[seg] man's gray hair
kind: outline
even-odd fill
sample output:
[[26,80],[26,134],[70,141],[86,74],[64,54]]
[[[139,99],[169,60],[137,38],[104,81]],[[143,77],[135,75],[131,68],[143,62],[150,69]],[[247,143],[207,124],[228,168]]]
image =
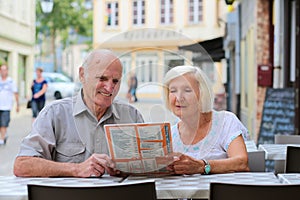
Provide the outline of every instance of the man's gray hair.
[[[83,67],[85,71],[85,75],[87,78],[88,74],[88,68],[93,65],[99,64],[102,61],[100,60],[105,60],[106,57],[111,56],[109,57],[113,58],[111,62],[112,63],[119,59],[117,55],[110,50],[106,49],[96,49],[92,51],[86,56],[86,57],[83,62],[82,67]],[[97,61],[95,58],[97,55],[99,58]]]

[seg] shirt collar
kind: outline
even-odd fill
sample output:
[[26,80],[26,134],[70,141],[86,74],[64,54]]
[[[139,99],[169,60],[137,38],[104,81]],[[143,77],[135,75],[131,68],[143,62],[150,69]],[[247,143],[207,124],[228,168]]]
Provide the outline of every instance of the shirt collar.
[[82,97],[82,88],[74,98],[73,96],[73,116],[75,116],[85,111],[87,111],[87,107],[84,103]]
[[[85,111],[89,112],[87,107],[84,102],[81,93],[82,95],[82,88],[78,93],[73,99],[73,104],[74,108],[73,112],[73,116],[75,116]],[[112,104],[106,111],[102,118],[105,119],[109,118],[112,114],[113,116],[114,114],[115,118],[120,119],[120,117],[117,108],[116,110],[115,99]]]

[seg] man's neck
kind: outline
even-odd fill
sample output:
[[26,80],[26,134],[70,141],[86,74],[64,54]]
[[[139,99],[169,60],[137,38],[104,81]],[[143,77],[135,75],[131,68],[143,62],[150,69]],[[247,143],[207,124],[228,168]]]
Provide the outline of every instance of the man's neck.
[[1,76],[1,78],[4,82],[7,78],[7,76]]

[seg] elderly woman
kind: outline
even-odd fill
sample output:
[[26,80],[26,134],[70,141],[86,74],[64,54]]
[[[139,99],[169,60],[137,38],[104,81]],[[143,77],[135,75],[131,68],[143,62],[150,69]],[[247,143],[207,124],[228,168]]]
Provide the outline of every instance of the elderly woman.
[[248,160],[246,148],[244,141],[248,136],[248,131],[233,113],[226,111],[217,111],[213,110],[214,95],[209,81],[207,77],[200,68],[192,66],[177,66],[168,71],[165,77],[164,84],[165,85],[164,92],[167,108],[181,120],[172,127],[173,150],[179,154],[168,168],[176,174],[199,174],[222,173],[249,171],[248,164]]

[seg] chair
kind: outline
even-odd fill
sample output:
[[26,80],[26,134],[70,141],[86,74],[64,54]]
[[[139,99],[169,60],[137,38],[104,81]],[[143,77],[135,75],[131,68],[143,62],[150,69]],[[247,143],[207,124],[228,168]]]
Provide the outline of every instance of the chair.
[[[277,144],[300,144],[300,135],[286,135],[276,134],[274,137],[274,143]],[[282,173],[284,173],[285,167],[285,161],[278,160],[274,162],[274,170],[275,174]]]
[[251,172],[265,172],[265,151],[250,151],[252,152],[248,152],[248,165],[250,169]]
[[274,143],[277,144],[300,144],[300,135],[286,135],[276,134],[274,137]]
[[287,146],[287,152],[285,164],[285,173],[300,173],[300,159],[299,161],[300,155],[300,147],[291,146]]
[[94,199],[113,200],[120,200],[118,199],[127,200],[141,200],[139,199],[148,200],[156,200],[155,182],[145,182],[136,184],[134,184],[102,186],[58,186],[40,185],[28,184],[28,200],[90,200]]
[[243,184],[221,183],[213,183],[213,181],[210,185],[210,200],[242,200],[240,199],[247,200],[266,200],[270,199],[275,200],[281,200],[285,199],[292,200],[299,200],[300,194],[300,185],[285,185],[281,184],[275,185],[249,185]]

